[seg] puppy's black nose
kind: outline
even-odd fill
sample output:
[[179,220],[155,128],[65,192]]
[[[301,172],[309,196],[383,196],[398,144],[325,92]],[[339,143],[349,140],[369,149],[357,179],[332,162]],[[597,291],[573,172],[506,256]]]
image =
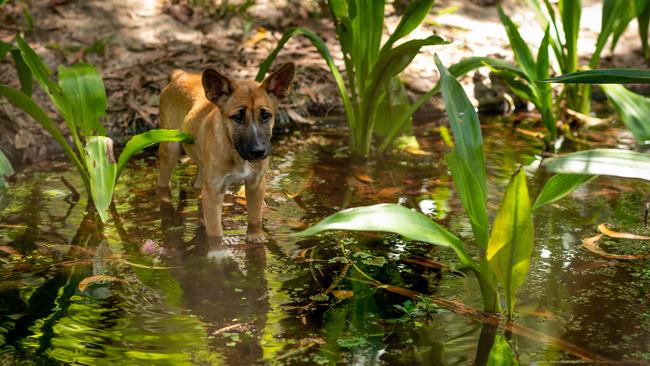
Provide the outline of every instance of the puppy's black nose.
[[266,153],[266,149],[264,147],[260,146],[258,147],[253,147],[250,152],[251,156],[255,159],[259,159],[263,157]]

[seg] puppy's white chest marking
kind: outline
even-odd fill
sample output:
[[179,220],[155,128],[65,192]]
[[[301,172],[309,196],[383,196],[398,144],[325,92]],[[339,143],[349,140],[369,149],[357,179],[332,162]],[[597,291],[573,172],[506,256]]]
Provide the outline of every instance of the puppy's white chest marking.
[[256,172],[252,168],[249,162],[245,162],[239,169],[232,171],[228,175],[224,177],[224,184],[226,187],[234,183],[240,182],[252,176]]
[[233,180],[242,180],[248,178],[254,172],[249,162],[246,161],[241,168],[231,173],[231,176]]

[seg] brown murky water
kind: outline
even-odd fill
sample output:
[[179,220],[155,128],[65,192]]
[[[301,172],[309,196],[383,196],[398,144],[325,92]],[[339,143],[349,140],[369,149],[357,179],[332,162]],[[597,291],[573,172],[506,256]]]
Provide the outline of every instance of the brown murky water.
[[[331,233],[304,240],[290,234],[342,208],[384,202],[399,203],[422,211],[469,242],[472,232],[454,192],[444,159],[445,145],[431,123],[418,127],[422,147],[432,155],[388,156],[355,166],[345,154],[345,139],[335,130],[298,134],[275,142],[264,226],[271,239],[264,245],[245,245],[245,201],[234,186],[225,206],[225,231],[235,244],[219,245],[209,242],[200,223],[198,195],[191,187],[195,168],[187,164],[176,170],[170,199],[161,199],[155,184],[155,157],[134,161],[119,182],[115,200],[118,216],[106,225],[103,236],[85,214],[85,198],[72,205],[60,176],[81,186],[67,166],[25,169],[11,188],[0,193],[0,356],[6,364],[138,364],[157,365],[210,364],[460,364],[484,363],[494,340],[508,339],[522,362],[613,360],[647,363],[650,358],[650,264],[648,259],[623,260],[601,257],[580,247],[581,239],[596,235],[600,222],[615,230],[644,234],[643,215],[649,183],[628,180],[600,178],[557,203],[541,210],[535,217],[536,247],[529,274],[520,294],[513,333],[478,322],[482,300],[474,278],[446,267],[459,265],[450,251],[388,235]],[[489,207],[494,216],[507,180],[520,163],[529,166],[541,149],[539,142],[496,120],[484,125],[490,185]],[[621,254],[648,254],[650,242],[622,239],[600,240],[604,250]],[[528,167],[531,192],[537,192],[547,176]],[[403,295],[415,292],[432,296],[432,301],[418,301]],[[455,305],[443,306],[434,299],[452,300]],[[379,288],[374,280],[394,287]],[[457,314],[470,306],[470,314]]]

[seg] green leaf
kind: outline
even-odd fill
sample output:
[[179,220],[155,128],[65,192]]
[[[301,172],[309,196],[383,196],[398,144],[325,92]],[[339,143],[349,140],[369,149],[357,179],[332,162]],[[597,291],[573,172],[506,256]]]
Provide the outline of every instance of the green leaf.
[[545,160],[544,165],[548,170],[555,173],[570,174],[595,175],[603,175],[650,180],[650,155],[633,151],[613,149],[592,149],[569,154]]
[[531,50],[521,36],[516,25],[511,20],[503,11],[503,10],[499,4],[497,8],[502,24],[503,24],[509,39],[511,47],[515,56],[517,63],[530,80],[537,80],[537,73],[533,56]]
[[579,71],[539,81],[541,82],[552,83],[577,83],[600,84],[643,84],[650,83],[650,70],[642,69],[616,68],[609,69],[602,69]]
[[395,42],[411,33],[424,19],[433,5],[434,0],[413,0],[415,1],[410,1],[407,7],[404,11],[398,25],[382,48],[381,53],[383,53],[390,49]]
[[456,191],[470,220],[477,245],[481,248],[485,248],[488,241],[488,216],[486,204],[486,196],[480,193],[483,189],[476,176],[468,165],[467,161],[461,158],[455,150],[454,152],[447,154],[446,159],[453,178]]
[[[31,71],[36,80],[46,92],[56,107],[66,120],[68,122],[70,107],[59,85],[54,82],[50,79],[52,72],[47,66],[36,52],[26,43],[22,37],[16,35],[16,43],[22,55],[24,61]],[[68,125],[69,129],[72,126]]]
[[557,174],[547,181],[538,195],[533,205],[532,210],[534,211],[546,205],[554,202],[573,192],[576,189],[582,185],[591,181],[597,177],[596,175],[566,174]]
[[17,49],[11,50],[11,54],[14,60],[21,86],[21,91],[30,97],[32,94],[32,84],[33,80],[31,71],[24,61],[20,52],[21,51]]
[[601,87],[616,108],[622,121],[634,136],[639,144],[647,143],[650,139],[650,99],[642,96],[630,91],[621,85],[601,85]]
[[[539,97],[536,106],[539,109],[542,116],[542,120],[549,134],[549,140],[554,141],[557,136],[557,129],[555,117],[553,110],[553,97],[551,88],[549,84],[541,83],[539,84],[532,84],[531,86],[537,89]],[[537,62],[537,79],[547,79],[549,76],[549,70],[550,66],[548,50],[550,35],[548,26],[538,51]]]
[[75,127],[82,136],[88,136],[95,135],[106,136],[106,129],[100,123],[99,119],[106,114],[106,109],[107,103],[104,85],[101,76],[94,66],[83,63],[79,63],[70,67],[60,66],[58,70],[59,84],[71,108],[71,116]]
[[513,351],[507,339],[501,334],[497,334],[494,339],[494,342],[491,347],[486,366],[515,366],[520,365],[517,355]]
[[505,291],[507,314],[512,317],[516,300],[516,291],[524,282],[529,266],[534,243],[534,228],[532,219],[530,203],[524,170],[520,169],[511,180],[507,188],[499,210],[495,219],[487,248],[487,260]]
[[572,72],[576,71],[578,63],[578,56],[577,43],[579,32],[582,6],[581,5],[581,0],[559,0],[558,6],[560,11],[561,19],[565,36],[565,40],[564,45],[566,49],[566,54],[567,58],[565,71]]
[[155,129],[134,136],[128,141],[124,149],[120,155],[117,165],[116,177],[119,177],[126,164],[133,155],[152,145],[165,141],[166,142],[176,142],[193,143],[193,140],[191,136],[183,132],[177,130]]
[[0,60],[4,59],[5,55],[11,50],[15,47],[11,44],[0,40]]
[[314,235],[320,232],[330,230],[369,231],[390,232],[401,235],[410,239],[446,247],[450,247],[455,251],[462,263],[476,269],[475,263],[464,250],[462,244],[458,238],[441,226],[431,220],[424,215],[399,205],[391,204],[379,204],[371,206],[360,207],[343,210],[328,217],[311,227],[294,235],[303,237]]
[[[602,12],[601,29],[597,40],[596,47],[589,64],[590,68],[597,68],[600,60],[601,53],[604,48],[607,41],[612,34],[623,30],[634,16],[633,8],[627,1],[613,0],[603,0]],[[616,33],[612,42],[612,50],[615,45],[617,38]]]
[[88,175],[83,165],[61,132],[49,117],[31,98],[20,91],[4,85],[0,85],[0,94],[5,96],[9,101],[28,114],[44,128],[59,144],[62,148],[67,158],[74,164],[85,183],[88,184]]
[[[389,83],[385,94],[378,105],[376,119],[373,132],[383,140],[387,139],[390,135],[393,126],[399,119],[409,108],[409,101],[403,84],[399,78],[395,77]],[[412,135],[411,126],[411,118],[408,118],[406,123],[401,124],[401,129],[397,132],[400,134],[408,134]],[[387,143],[392,143],[392,140]]]
[[5,178],[14,174],[14,171],[12,166],[10,162],[1,149],[0,152],[0,188],[6,187],[6,183]]
[[85,148],[85,152],[87,156],[85,160],[90,178],[91,195],[102,222],[108,221],[108,210],[113,194],[116,178],[117,167],[113,152],[113,143],[110,138],[103,136],[89,136]]
[[637,17],[638,25],[638,29],[642,45],[643,54],[646,59],[650,57],[650,51],[648,45],[648,32],[650,24],[650,1],[646,0],[635,0],[635,10]]
[[454,137],[455,145],[452,158],[448,158],[456,187],[466,212],[473,219],[472,224],[476,238],[477,244],[482,249],[487,245],[487,234],[488,228],[486,202],[487,194],[486,172],[482,138],[479,119],[474,108],[467,97],[461,85],[447,70],[436,55],[435,60],[441,76],[441,88],[446,110]]

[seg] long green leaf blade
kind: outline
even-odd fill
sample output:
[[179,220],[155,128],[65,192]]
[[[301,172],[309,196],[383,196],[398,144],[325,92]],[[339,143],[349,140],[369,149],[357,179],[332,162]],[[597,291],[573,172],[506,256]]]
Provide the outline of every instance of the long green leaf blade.
[[487,250],[487,260],[505,290],[506,308],[508,315],[512,317],[516,300],[516,291],[524,282],[529,266],[534,243],[534,229],[524,169],[520,170],[512,179],[507,188],[500,208],[495,219]]
[[555,173],[570,174],[597,175],[603,175],[650,180],[650,155],[648,154],[625,150],[611,149],[592,149],[569,154],[545,160],[544,165],[548,170]]
[[441,88],[446,110],[454,137],[455,143],[453,157],[448,159],[456,187],[466,212],[472,219],[472,225],[476,238],[477,245],[481,248],[486,248],[488,225],[486,204],[487,198],[486,172],[482,138],[479,119],[475,110],[458,81],[449,73],[436,55],[435,60],[441,76]]
[[476,268],[475,263],[464,250],[462,244],[458,238],[441,226],[431,220],[424,215],[399,205],[391,204],[380,204],[376,205],[353,208],[341,211],[326,218],[310,228],[295,234],[302,237],[314,235],[320,232],[330,230],[369,231],[390,232],[401,235],[410,239],[453,248],[463,264]]
[[531,50],[521,36],[516,25],[511,20],[503,11],[500,5],[497,6],[499,16],[509,38],[510,44],[518,64],[530,80],[537,80],[538,78],[534,59]]
[[532,210],[534,211],[548,204],[555,202],[569,194],[582,185],[591,181],[597,177],[596,175],[566,174],[557,174],[547,181],[538,195],[533,205]]
[[620,85],[601,85],[601,87],[618,111],[621,120],[634,136],[638,143],[643,144],[650,141],[650,99],[637,94]]
[[555,77],[540,81],[540,82],[555,83],[578,83],[601,84],[643,84],[650,83],[650,70],[642,69],[614,68],[609,69],[602,69],[579,71]]
[[381,53],[383,53],[390,49],[395,42],[411,33],[424,19],[433,5],[434,0],[415,0],[410,2],[404,11],[396,28],[382,48]]
[[113,194],[115,185],[116,175],[117,168],[113,152],[113,143],[110,138],[103,136],[90,136],[85,147],[85,152],[87,156],[85,160],[90,178],[91,195],[102,222],[108,221],[108,211]]
[[650,50],[648,46],[648,32],[650,24],[650,1],[646,0],[635,0],[635,10],[637,17],[638,25],[638,29],[642,45],[643,54],[646,59],[650,57]]
[[99,119],[106,114],[107,103],[104,85],[101,76],[94,66],[83,63],[79,63],[70,67],[60,66],[58,70],[59,84],[71,108],[71,115],[75,126],[81,136],[89,136],[93,135],[106,136],[106,129],[100,123]]
[[11,50],[11,54],[14,60],[21,86],[21,91],[28,96],[32,96],[32,87],[33,79],[31,71],[23,59],[20,50],[16,49]]
[[134,136],[128,141],[124,149],[120,155],[117,165],[116,177],[119,177],[122,171],[131,157],[146,148],[155,144],[162,142],[179,142],[192,143],[193,141],[191,136],[183,132],[177,130],[155,129]]
[[577,70],[578,60],[578,55],[577,44],[580,25],[581,13],[582,8],[581,4],[581,0],[560,0],[558,4],[565,37],[565,41],[564,43],[567,51],[566,70],[568,72],[573,72]]

